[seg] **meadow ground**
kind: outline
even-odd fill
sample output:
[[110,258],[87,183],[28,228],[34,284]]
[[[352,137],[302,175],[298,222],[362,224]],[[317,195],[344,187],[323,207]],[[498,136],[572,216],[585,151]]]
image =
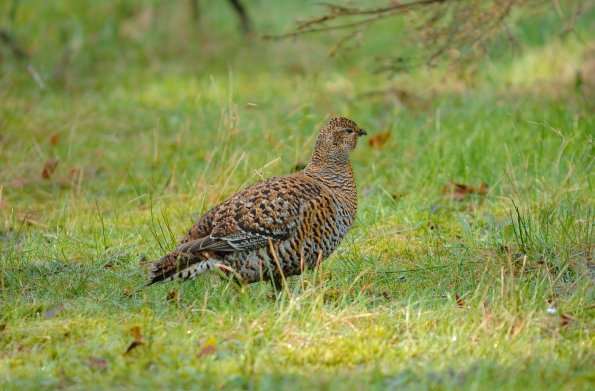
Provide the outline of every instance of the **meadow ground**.
[[[21,2],[12,22],[31,58],[19,61],[3,50],[0,68],[0,389],[186,388],[217,389],[592,389],[595,384],[593,344],[593,216],[593,115],[595,59],[591,39],[593,12],[580,20],[576,32],[544,41],[564,25],[555,14],[529,20],[514,30],[522,48],[482,59],[474,71],[422,70],[390,79],[371,72],[377,51],[396,44],[388,26],[358,49],[327,59],[328,36],[278,42],[244,41],[236,31],[235,21],[222,1],[204,7],[203,26],[196,32],[183,9],[166,2],[124,2],[57,1],[41,3]],[[241,187],[265,177],[287,173],[308,159],[316,130],[330,114],[352,117],[369,132],[352,157],[361,200],[356,224],[338,251],[317,270],[291,279],[287,293],[274,301],[269,284],[254,284],[240,291],[216,276],[144,288],[141,260],[153,260],[170,248],[200,214]],[[259,1],[252,5],[257,31],[286,30],[295,17],[316,8]]]

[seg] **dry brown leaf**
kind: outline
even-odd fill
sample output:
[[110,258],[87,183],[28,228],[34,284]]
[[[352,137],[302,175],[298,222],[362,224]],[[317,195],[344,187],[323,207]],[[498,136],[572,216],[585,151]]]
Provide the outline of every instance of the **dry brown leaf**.
[[178,301],[179,299],[179,292],[175,289],[171,289],[167,294],[166,299],[169,301]]
[[488,185],[486,182],[482,182],[476,189],[476,193],[482,195],[483,195],[487,194],[489,190],[489,186]]
[[142,341],[138,341],[134,340],[136,341],[131,342],[129,346],[127,348],[125,352],[125,354],[129,354],[132,350],[139,346],[143,345],[143,343]]
[[52,318],[64,310],[64,304],[60,304],[60,305],[53,307],[49,309],[44,312],[44,316],[47,320],[48,319]]
[[451,179],[448,183],[443,186],[442,191],[443,194],[448,197],[455,200],[463,200],[467,195],[471,193],[469,186],[462,184],[456,183]]
[[123,296],[127,297],[131,297],[134,293],[133,291],[129,289],[125,289],[123,292]]
[[56,169],[59,162],[57,159],[49,158],[44,164],[44,166],[41,175],[43,179],[49,180]]
[[373,148],[377,149],[383,147],[387,142],[390,138],[391,135],[389,131],[384,131],[386,132],[379,133],[372,135],[368,141],[368,145]]
[[457,294],[455,295],[457,306],[460,308],[464,308],[465,306],[465,301]]
[[564,313],[560,315],[561,319],[561,326],[563,327],[567,326],[570,322],[575,320],[575,318],[565,313]]
[[137,347],[143,345],[143,340],[141,330],[139,326],[134,326],[131,330],[131,331],[133,335],[134,339],[130,344],[127,349],[126,348],[125,354],[127,354]]
[[465,184],[457,183],[452,179],[443,186],[441,191],[443,195],[454,200],[459,201],[464,200],[468,195],[472,194],[485,195],[489,191],[489,187],[487,183],[483,182],[477,187],[470,186]]
[[56,145],[58,142],[60,138],[60,134],[58,133],[54,133],[56,134],[52,134],[49,139],[49,143],[52,145]]
[[134,339],[137,341],[142,341],[142,335],[141,330],[139,326],[135,326],[131,329]]

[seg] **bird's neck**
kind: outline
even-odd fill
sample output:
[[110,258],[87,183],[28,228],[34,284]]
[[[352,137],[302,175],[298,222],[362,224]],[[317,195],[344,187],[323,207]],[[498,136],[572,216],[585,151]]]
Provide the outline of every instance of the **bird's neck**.
[[304,170],[305,174],[318,180],[319,180],[331,188],[338,188],[344,191],[351,192],[355,192],[355,184],[353,176],[353,171],[349,161],[336,163],[337,162],[320,162],[313,158],[308,164]]

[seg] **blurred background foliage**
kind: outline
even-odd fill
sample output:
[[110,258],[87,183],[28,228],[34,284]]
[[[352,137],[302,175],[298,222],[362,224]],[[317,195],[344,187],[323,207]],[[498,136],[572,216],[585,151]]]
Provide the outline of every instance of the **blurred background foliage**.
[[[467,61],[470,54],[486,54],[490,61],[508,61],[521,53],[523,48],[543,45],[572,36],[579,41],[589,41],[594,16],[592,1],[576,0],[436,1],[366,23],[346,29],[334,30],[332,26],[359,21],[357,11],[366,11],[365,17],[384,6],[410,2],[368,1],[339,3],[335,6],[328,3],[254,0],[243,2],[251,27],[249,35],[244,35],[236,11],[229,1],[184,0],[173,1],[151,0],[138,1],[126,0],[99,2],[86,0],[68,1],[5,0],[0,8],[4,41],[0,49],[3,71],[17,71],[10,75],[28,77],[21,61],[30,62],[43,80],[53,85],[73,88],[132,77],[130,73],[157,72],[194,72],[225,73],[231,68],[243,72],[280,72],[313,73],[323,70],[356,70],[369,73],[387,68],[391,71],[408,70],[419,65],[455,64],[459,66],[482,63]],[[261,36],[275,37],[300,33],[288,42],[262,42]],[[303,34],[313,27],[323,30],[317,34]],[[480,30],[482,26],[491,24],[493,28]],[[394,64],[405,61],[402,67]]]
[[[264,176],[287,172],[307,158],[314,128],[329,114],[353,115],[374,133],[397,134],[385,146],[395,152],[373,157],[381,168],[368,182],[378,181],[397,193],[447,181],[451,175],[473,182],[498,182],[508,153],[503,144],[489,157],[470,135],[473,131],[484,144],[500,137],[476,129],[500,124],[504,115],[519,121],[533,120],[553,128],[573,119],[569,107],[589,122],[594,100],[595,50],[593,46],[593,1],[573,0],[439,1],[347,29],[333,30],[333,26],[358,20],[357,12],[367,15],[404,2],[378,1],[345,2],[340,6],[314,2],[252,0],[242,2],[250,24],[247,32],[230,2],[198,0],[37,1],[33,0],[6,0],[0,3],[0,131],[3,137],[0,164],[10,164],[11,169],[0,172],[0,179],[23,197],[49,198],[41,189],[56,185],[38,177],[45,160],[60,159],[57,171],[69,184],[79,174],[86,178],[84,187],[94,196],[114,187],[123,195],[132,190],[139,195],[147,191],[147,176],[165,190],[174,179],[186,190],[192,182],[202,184],[208,175],[229,175],[225,161],[241,161],[240,170],[248,175],[249,168],[263,164]],[[540,140],[507,127],[497,132],[510,135],[510,142],[526,140],[517,146],[532,152]],[[482,40],[474,39],[476,19],[496,22]],[[242,157],[242,149],[271,152],[264,159],[280,158],[280,164],[268,164],[256,153]],[[138,156],[123,155],[122,142],[137,146]],[[467,150],[453,160],[451,146],[465,143]],[[62,141],[46,146],[49,135],[62,135]],[[395,69],[395,58],[416,66]],[[451,42],[440,35],[451,32],[460,39]],[[424,175],[414,174],[425,163],[431,168]],[[33,192],[23,192],[23,179],[33,187]],[[529,168],[541,171],[539,162],[528,162]],[[232,190],[227,188],[210,196],[217,198]],[[323,31],[304,33],[313,26]],[[429,154],[419,154],[419,148],[428,148]]]

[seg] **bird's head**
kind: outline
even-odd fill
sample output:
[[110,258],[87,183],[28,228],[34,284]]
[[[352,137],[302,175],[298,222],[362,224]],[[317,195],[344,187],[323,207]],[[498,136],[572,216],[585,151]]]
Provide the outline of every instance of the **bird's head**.
[[367,135],[366,131],[362,129],[353,121],[343,117],[334,117],[329,120],[322,128],[316,140],[312,160],[320,160],[328,162],[343,162],[348,161],[350,152],[356,147],[358,139],[362,136]]

